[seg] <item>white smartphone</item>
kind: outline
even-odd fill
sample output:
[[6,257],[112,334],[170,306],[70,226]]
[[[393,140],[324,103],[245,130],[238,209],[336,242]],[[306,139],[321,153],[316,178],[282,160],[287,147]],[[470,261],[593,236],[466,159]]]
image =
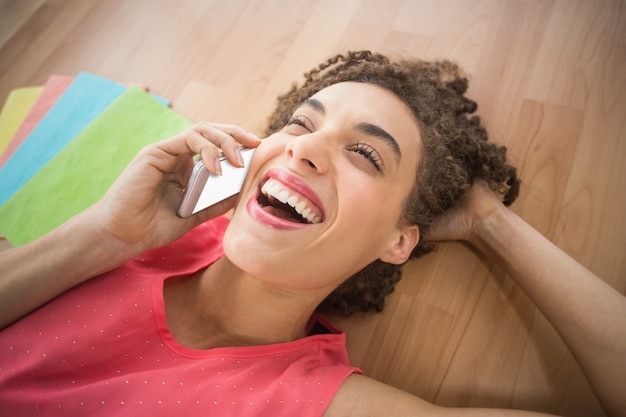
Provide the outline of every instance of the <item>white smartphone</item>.
[[251,160],[255,150],[251,148],[240,148],[241,153],[244,161],[244,168],[235,167],[228,162],[223,154],[220,154],[220,161],[222,169],[222,175],[211,174],[206,168],[202,160],[198,160],[195,164],[191,175],[186,186],[182,199],[177,212],[178,216],[182,218],[188,217],[225,199],[240,192],[242,186],[248,171]]

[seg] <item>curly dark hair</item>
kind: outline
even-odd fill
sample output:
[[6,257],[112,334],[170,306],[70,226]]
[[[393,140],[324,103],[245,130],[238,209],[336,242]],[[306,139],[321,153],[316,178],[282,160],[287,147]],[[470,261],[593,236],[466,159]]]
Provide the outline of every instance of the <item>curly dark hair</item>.
[[[457,203],[477,178],[484,179],[503,196],[503,204],[510,205],[518,196],[520,183],[515,168],[506,162],[506,148],[488,141],[488,135],[478,116],[472,114],[477,110],[477,104],[464,96],[469,83],[457,65],[449,61],[430,62],[416,59],[400,59],[394,62],[386,56],[368,51],[356,51],[334,56],[306,74],[304,83],[300,86],[294,85],[289,92],[279,97],[277,107],[270,117],[267,134],[275,133],[285,125],[298,105],[325,87],[341,82],[359,82],[375,84],[392,92],[410,108],[418,122],[422,143],[422,157],[417,168],[415,184],[405,200],[401,222],[418,225],[421,237],[410,257],[418,257],[431,251],[434,245],[424,239],[429,227],[436,218]],[[385,303],[385,297],[394,290],[395,284],[401,279],[401,266],[376,260],[335,289],[318,307],[318,311],[339,315],[348,315],[358,311],[381,311]]]

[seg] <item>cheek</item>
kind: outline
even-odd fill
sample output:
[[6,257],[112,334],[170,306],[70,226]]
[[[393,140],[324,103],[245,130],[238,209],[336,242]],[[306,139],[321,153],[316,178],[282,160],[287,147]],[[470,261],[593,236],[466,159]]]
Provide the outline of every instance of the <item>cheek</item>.
[[364,228],[369,230],[378,229],[387,230],[398,223],[400,208],[402,204],[399,197],[399,190],[392,184],[376,184],[375,181],[364,181],[363,178],[344,178],[340,187],[337,191],[338,198],[340,202],[339,209],[344,221],[351,224],[359,224]]
[[342,195],[343,204],[340,206],[336,221],[335,237],[341,242],[342,246],[349,248],[357,261],[363,259],[368,263],[379,257],[381,253],[385,248],[390,236],[398,224],[401,203],[397,201],[397,195],[396,190],[390,190],[384,187],[376,189],[372,187],[352,187],[346,188]]
[[251,173],[256,173],[265,162],[272,158],[281,153],[283,148],[277,146],[277,142],[270,137],[262,140],[261,144],[257,147],[254,155],[252,159],[249,172]]

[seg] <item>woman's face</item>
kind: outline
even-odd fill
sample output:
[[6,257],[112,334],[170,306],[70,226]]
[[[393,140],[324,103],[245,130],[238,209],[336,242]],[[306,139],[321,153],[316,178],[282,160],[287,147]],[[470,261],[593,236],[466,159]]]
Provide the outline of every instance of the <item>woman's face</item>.
[[350,82],[345,82],[326,87],[296,108],[291,121],[280,131],[263,140],[254,157],[236,209],[224,240],[225,253],[234,264],[245,271],[286,288],[301,289],[332,289],[375,259],[393,263],[404,263],[419,238],[417,226],[407,226],[400,223],[403,202],[414,184],[421,142],[417,123],[406,105],[392,93],[376,85]]

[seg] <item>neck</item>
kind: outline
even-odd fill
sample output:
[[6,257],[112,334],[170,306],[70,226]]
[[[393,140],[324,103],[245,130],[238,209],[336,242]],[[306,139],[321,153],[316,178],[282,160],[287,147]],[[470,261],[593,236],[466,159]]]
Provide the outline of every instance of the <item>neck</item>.
[[164,294],[168,327],[179,343],[192,348],[206,349],[219,347],[261,345],[291,341],[304,336],[306,325],[319,302],[324,298],[326,293],[319,293],[287,291],[276,288],[270,284],[247,274],[235,267],[225,256],[209,267],[191,277],[169,279],[165,283]]

